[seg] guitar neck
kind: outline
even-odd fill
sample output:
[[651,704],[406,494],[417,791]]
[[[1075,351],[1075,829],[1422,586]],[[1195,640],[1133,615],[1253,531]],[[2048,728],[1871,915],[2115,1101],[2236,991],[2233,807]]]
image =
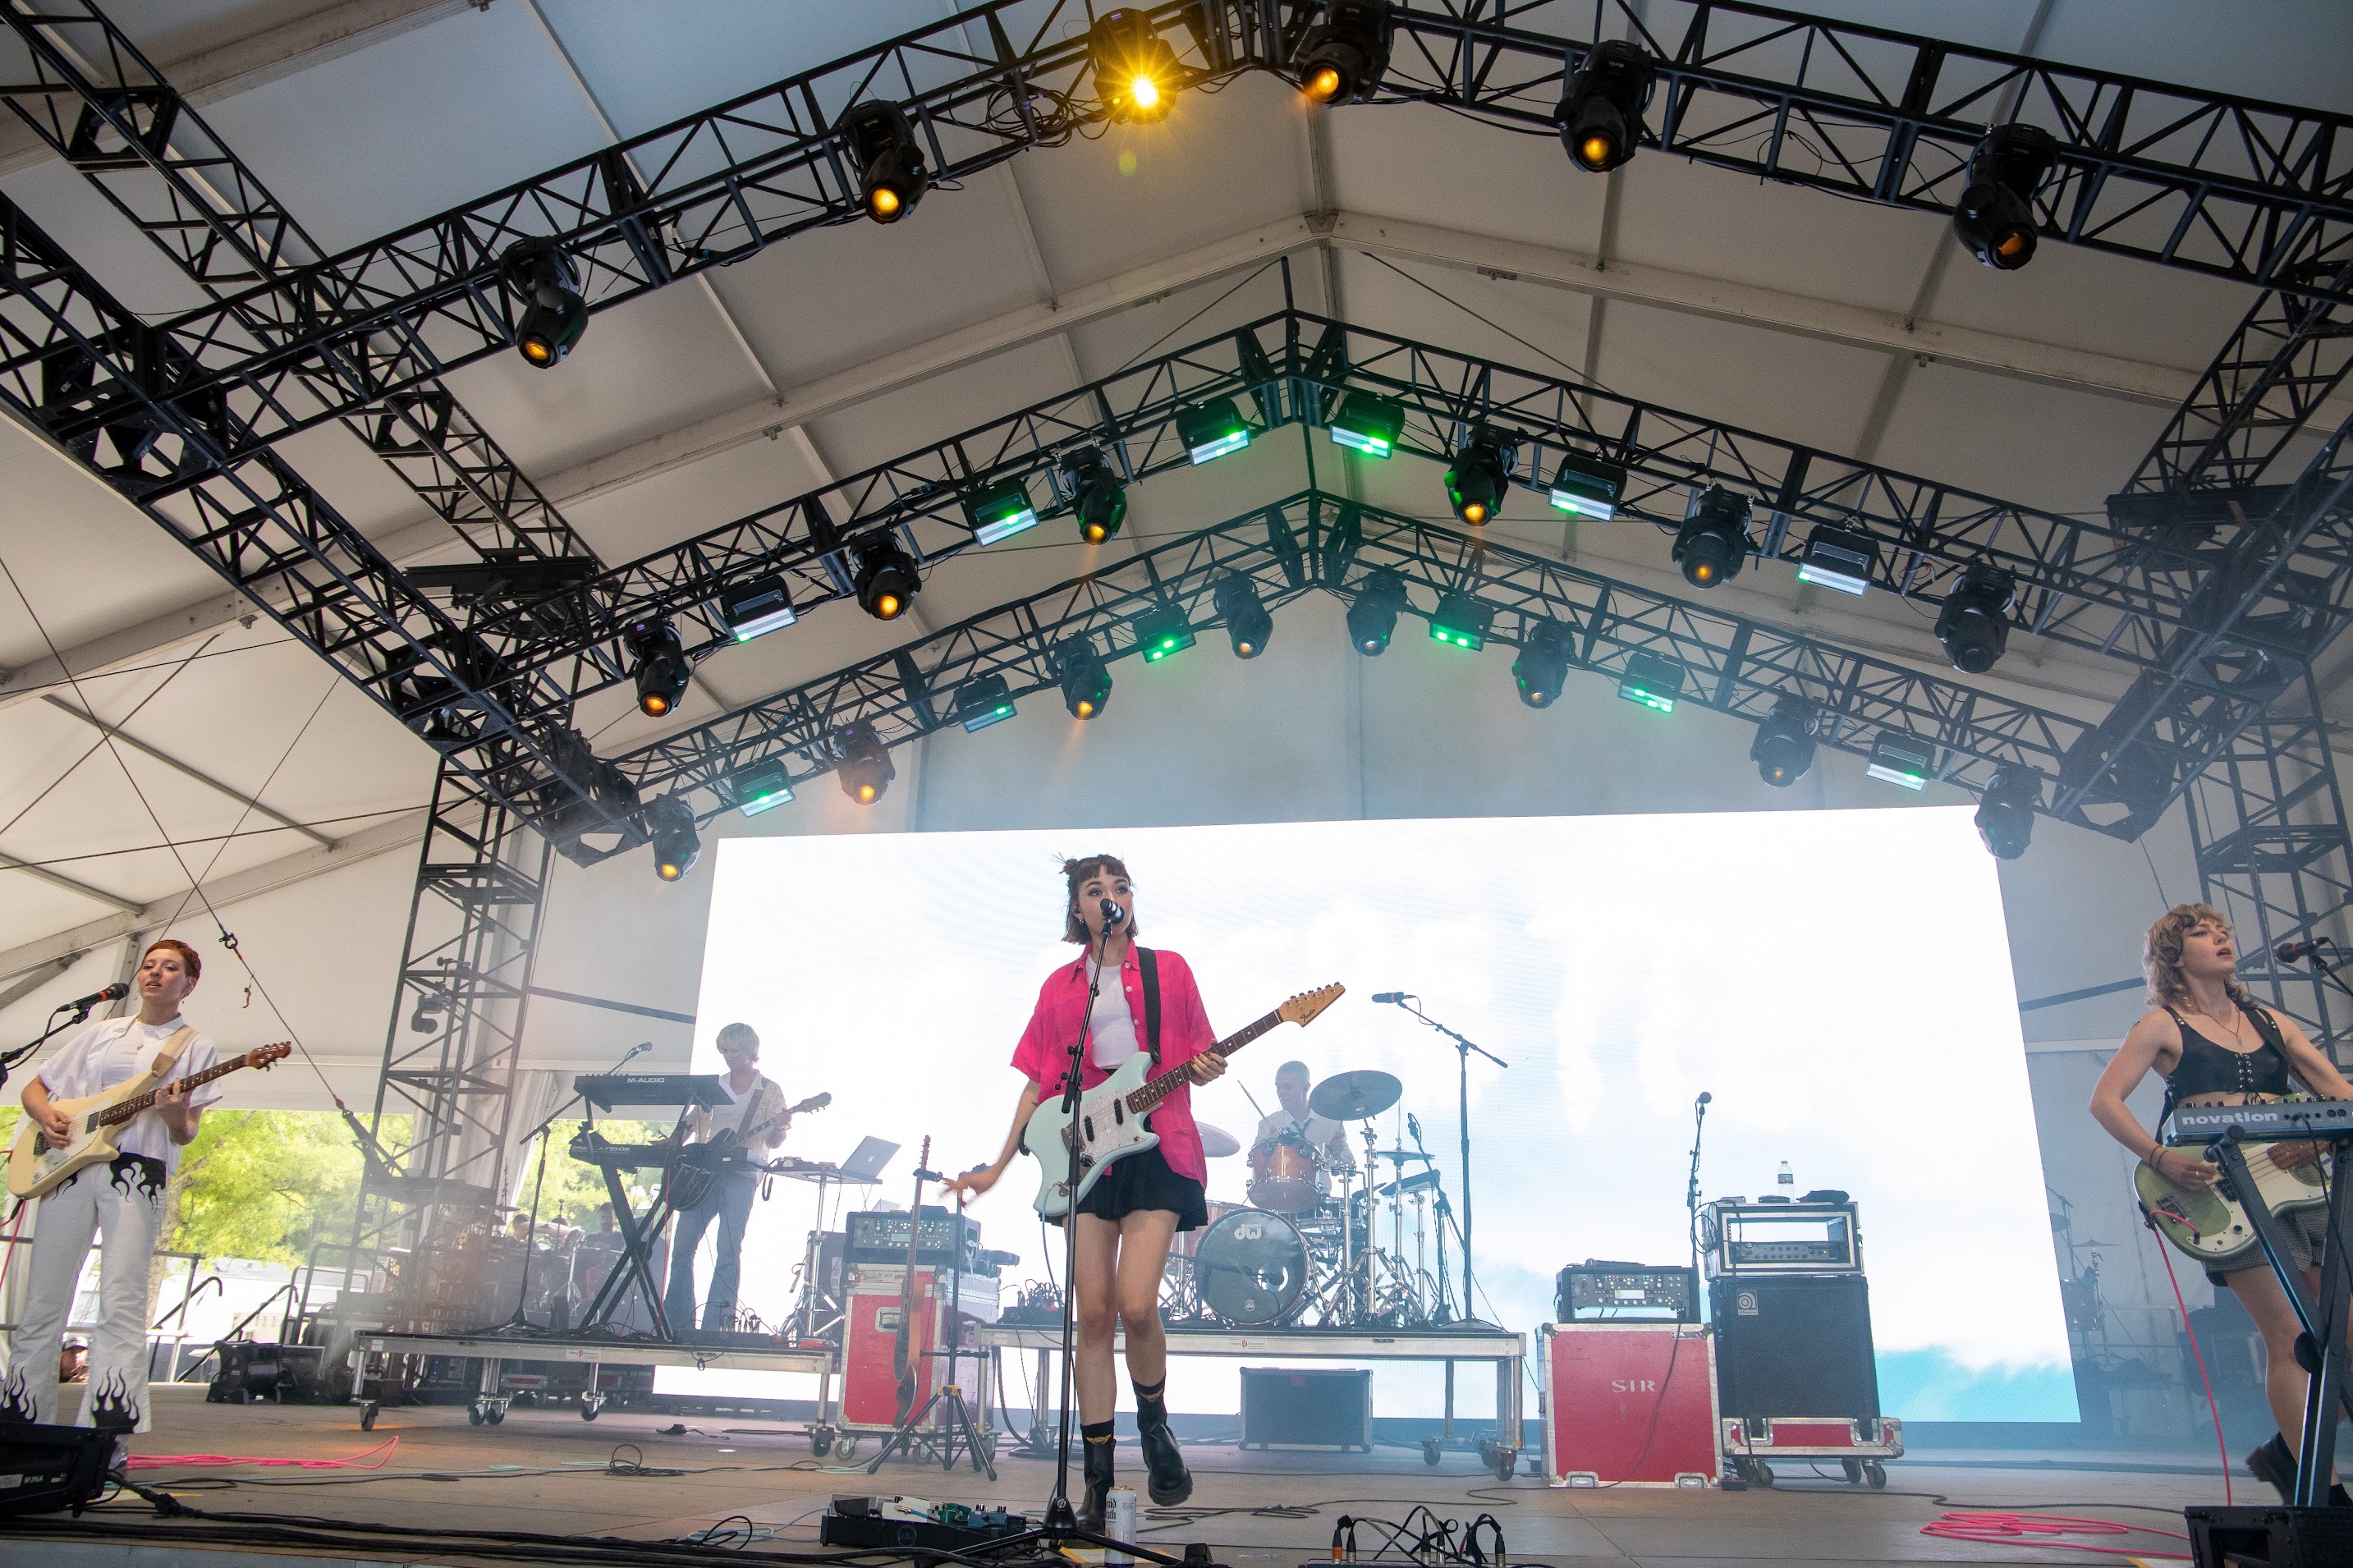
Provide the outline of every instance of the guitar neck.
[[[1126,1103],[1131,1112],[1138,1114],[1147,1113],[1190,1080],[1187,1068],[1180,1065],[1152,1079],[1127,1097]],[[1278,1008],[1214,1046],[1212,1049],[1216,1054],[1229,1057],[1283,1021]]]
[[[98,1116],[92,1125],[101,1127],[126,1121],[152,1107],[165,1086],[160,1085],[138,1096],[111,1107]],[[248,1066],[249,1058],[242,1056],[175,1081],[184,1083],[191,1089]]]

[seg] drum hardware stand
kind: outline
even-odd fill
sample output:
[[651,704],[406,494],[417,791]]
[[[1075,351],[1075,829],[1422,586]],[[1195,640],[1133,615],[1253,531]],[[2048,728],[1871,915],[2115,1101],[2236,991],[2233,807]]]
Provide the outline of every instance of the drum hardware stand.
[[1470,1160],[1467,1073],[1469,1056],[1475,1052],[1505,1070],[1511,1065],[1462,1035],[1431,1018],[1414,1005],[1418,998],[1402,997],[1397,1005],[1451,1041],[1459,1056],[1458,1097],[1462,1187],[1459,1228],[1461,1243],[1462,1267],[1461,1321],[1479,1322],[1473,1285],[1472,1202]]

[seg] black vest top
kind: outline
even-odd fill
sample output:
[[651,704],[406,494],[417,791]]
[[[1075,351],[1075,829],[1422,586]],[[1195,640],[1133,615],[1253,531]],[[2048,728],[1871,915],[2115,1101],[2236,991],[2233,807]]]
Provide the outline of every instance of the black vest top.
[[2182,1042],[2181,1056],[2174,1070],[2166,1076],[2168,1101],[2175,1104],[2191,1096],[2215,1092],[2280,1095],[2292,1093],[2284,1045],[2272,1020],[2260,1008],[2241,1007],[2254,1025],[2263,1042],[2255,1050],[2242,1052],[2219,1045],[2196,1031],[2172,1006],[2166,1009],[2179,1026]]

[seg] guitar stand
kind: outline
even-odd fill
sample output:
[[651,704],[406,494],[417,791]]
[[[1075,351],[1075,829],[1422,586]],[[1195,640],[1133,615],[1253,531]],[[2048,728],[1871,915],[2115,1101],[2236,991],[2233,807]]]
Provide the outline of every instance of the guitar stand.
[[[957,1385],[950,1382],[935,1391],[923,1405],[895,1428],[866,1468],[871,1476],[895,1455],[905,1451],[912,1458],[918,1443],[936,1449],[943,1471],[955,1469],[960,1451],[968,1453],[973,1469],[993,1482],[997,1479],[995,1466],[979,1437],[976,1426]],[[927,1434],[920,1430],[934,1407],[945,1404],[938,1434]]]

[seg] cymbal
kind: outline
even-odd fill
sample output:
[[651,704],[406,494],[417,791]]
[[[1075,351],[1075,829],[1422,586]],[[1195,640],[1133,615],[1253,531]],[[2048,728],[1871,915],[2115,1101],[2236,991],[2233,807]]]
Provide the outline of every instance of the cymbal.
[[1430,1162],[1434,1157],[1419,1150],[1394,1149],[1383,1149],[1374,1151],[1374,1158],[1388,1160],[1399,1163],[1409,1161]]
[[1333,1076],[1318,1083],[1308,1100],[1310,1111],[1335,1121],[1351,1121],[1377,1115],[1397,1104],[1402,1094],[1402,1082],[1392,1075],[1374,1069],[1359,1069]]
[[1211,1124],[1196,1123],[1201,1138],[1205,1155],[1212,1159],[1230,1156],[1240,1152],[1241,1145],[1234,1135]]

